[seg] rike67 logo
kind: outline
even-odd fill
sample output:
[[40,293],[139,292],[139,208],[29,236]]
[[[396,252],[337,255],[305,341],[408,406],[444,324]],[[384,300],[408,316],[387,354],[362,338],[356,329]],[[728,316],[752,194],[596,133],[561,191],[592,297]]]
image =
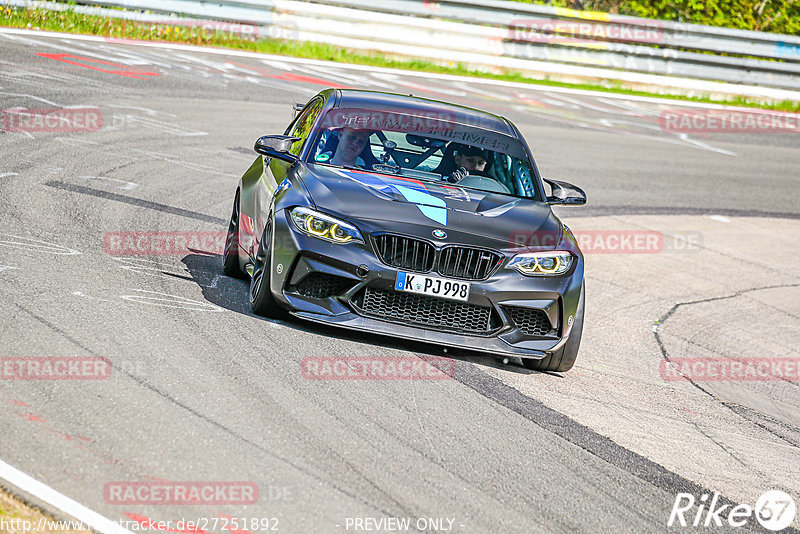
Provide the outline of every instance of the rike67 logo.
[[[667,523],[668,527],[678,526],[685,527],[699,527],[703,528],[728,526],[733,527],[744,527],[754,518],[766,530],[777,532],[785,529],[791,525],[796,515],[796,505],[794,499],[788,494],[779,490],[769,490],[760,496],[753,507],[747,504],[721,504],[719,493],[715,492],[711,495],[703,493],[698,500],[691,493],[678,493],[674,503]],[[697,510],[692,510],[697,504]]]

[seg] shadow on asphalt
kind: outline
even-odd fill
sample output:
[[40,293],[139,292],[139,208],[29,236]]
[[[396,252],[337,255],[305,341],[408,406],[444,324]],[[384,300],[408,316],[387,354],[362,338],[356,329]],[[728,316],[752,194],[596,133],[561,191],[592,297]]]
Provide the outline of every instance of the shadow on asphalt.
[[503,364],[500,358],[464,349],[448,348],[446,353],[441,346],[419,341],[415,341],[335,327],[303,320],[295,317],[284,320],[269,319],[253,314],[248,301],[249,281],[225,276],[222,271],[222,255],[198,253],[185,256],[181,260],[188,270],[194,282],[197,283],[207,301],[222,308],[299,331],[350,341],[364,343],[387,348],[404,350],[414,353],[433,356],[454,358],[481,366],[501,369],[521,374],[546,374],[556,377],[561,376],[554,373],[543,373],[523,367],[519,359],[514,358],[507,364]]

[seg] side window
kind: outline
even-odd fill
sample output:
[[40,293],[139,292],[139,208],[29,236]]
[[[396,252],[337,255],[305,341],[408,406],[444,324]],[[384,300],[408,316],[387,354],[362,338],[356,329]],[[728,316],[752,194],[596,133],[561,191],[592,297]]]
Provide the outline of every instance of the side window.
[[289,133],[290,136],[299,137],[301,140],[294,143],[289,151],[293,154],[298,155],[311,132],[311,127],[322,109],[323,103],[323,99],[318,99],[305,108],[298,117]]

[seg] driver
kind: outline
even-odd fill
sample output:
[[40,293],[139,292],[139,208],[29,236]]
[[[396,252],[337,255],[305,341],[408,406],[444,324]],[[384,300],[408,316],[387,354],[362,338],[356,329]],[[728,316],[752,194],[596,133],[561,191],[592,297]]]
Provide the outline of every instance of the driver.
[[461,145],[453,152],[453,158],[457,168],[463,168],[472,173],[481,173],[485,171],[488,159],[487,151],[479,147],[467,145]]
[[[465,175],[470,174],[481,174],[485,172],[487,168],[488,152],[480,147],[473,146],[452,142],[445,151],[441,161],[437,167],[432,171],[441,175],[450,182],[455,182]],[[452,176],[455,172],[458,176]]]
[[358,166],[362,168],[366,166],[365,162],[360,158],[361,153],[368,144],[371,131],[362,129],[349,128],[344,127],[339,134],[339,141],[335,153],[330,159],[329,163],[339,166],[346,167],[351,167]]

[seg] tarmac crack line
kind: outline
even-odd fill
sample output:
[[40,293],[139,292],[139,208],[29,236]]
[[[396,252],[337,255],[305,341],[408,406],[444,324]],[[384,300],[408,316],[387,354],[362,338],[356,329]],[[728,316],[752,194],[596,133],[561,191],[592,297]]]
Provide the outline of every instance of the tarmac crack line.
[[[756,419],[760,418],[782,429],[800,436],[800,429],[783,421],[779,421],[755,410],[739,404],[722,400],[687,376],[686,380],[699,390],[737,415],[792,446],[800,448],[800,440],[792,436],[783,434],[768,426],[763,422]],[[782,284],[744,289],[728,295],[678,303],[674,305],[660,318],[656,322],[656,326],[653,330],[655,338],[665,362],[672,362],[661,336],[660,331],[666,321],[681,307],[736,298],[750,292],[774,289],[800,287],[800,283]]]

